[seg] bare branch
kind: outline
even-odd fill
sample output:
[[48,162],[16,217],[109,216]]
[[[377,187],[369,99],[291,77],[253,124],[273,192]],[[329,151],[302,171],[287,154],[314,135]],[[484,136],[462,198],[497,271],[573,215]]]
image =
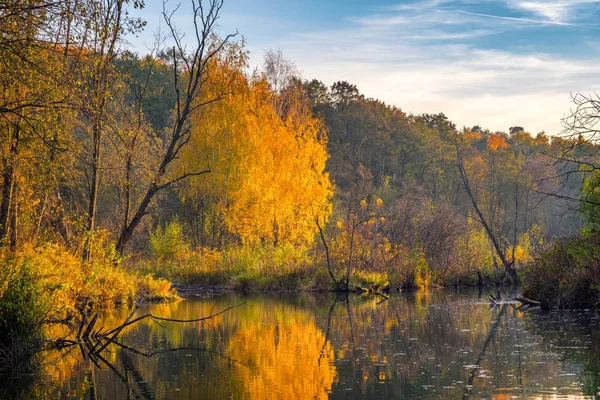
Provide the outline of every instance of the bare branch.
[[176,183],[189,177],[198,176],[208,173],[212,172],[210,168],[207,169],[202,171],[190,173],[185,173],[182,175],[165,183],[158,186],[157,187],[157,191]]

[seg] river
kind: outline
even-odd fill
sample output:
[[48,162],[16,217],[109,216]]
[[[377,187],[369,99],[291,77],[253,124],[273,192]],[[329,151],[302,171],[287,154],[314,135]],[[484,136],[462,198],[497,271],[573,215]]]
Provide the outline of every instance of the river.
[[[593,398],[600,395],[600,313],[591,311],[545,311],[534,309],[519,312],[513,304],[490,305],[486,295],[471,291],[436,290],[427,292],[393,294],[389,300],[370,295],[298,294],[243,294],[230,292],[192,296],[174,304],[147,304],[136,312],[177,319],[194,319],[239,303],[243,304],[209,321],[186,324],[145,320],[125,329],[116,344],[109,345],[98,358],[91,360],[78,346],[44,352],[38,373],[12,380],[0,390],[0,398],[105,399],[304,399],[473,398]],[[105,313],[97,326],[114,327],[126,318],[130,311],[122,309]]]

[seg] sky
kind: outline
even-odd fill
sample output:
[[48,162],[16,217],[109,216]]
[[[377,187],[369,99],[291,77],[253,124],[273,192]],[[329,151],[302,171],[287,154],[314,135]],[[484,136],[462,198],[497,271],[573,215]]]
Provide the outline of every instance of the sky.
[[[396,0],[224,0],[219,22],[219,34],[236,32],[245,39],[252,67],[261,65],[264,52],[269,49],[279,49],[296,64],[305,79],[318,79],[329,85],[342,79],[354,84],[365,97],[373,97],[413,114],[442,112],[460,128],[477,125],[495,131],[507,131],[512,126],[522,126],[534,135],[542,130],[553,136],[563,131],[562,120],[572,107],[571,95],[579,92],[589,94],[600,89],[600,0]],[[153,33],[166,29],[161,17],[162,0],[146,0],[146,7],[131,14],[147,20],[147,28],[137,37],[129,38],[130,44],[142,54],[153,42]],[[174,19],[180,31],[192,39],[193,31],[189,7],[181,0],[182,4]],[[168,1],[167,10],[175,9],[179,1]]]

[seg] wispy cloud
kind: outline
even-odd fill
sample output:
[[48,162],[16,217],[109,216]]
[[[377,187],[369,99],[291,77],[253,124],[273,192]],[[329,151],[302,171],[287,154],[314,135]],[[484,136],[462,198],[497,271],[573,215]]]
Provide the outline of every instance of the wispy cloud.
[[502,16],[489,14],[461,11],[460,10],[456,12],[466,15],[487,18],[512,21],[524,23],[545,24],[551,25],[572,26],[570,23],[552,20],[539,20],[527,18],[520,17],[516,17]]
[[544,129],[554,134],[561,131],[560,120],[570,107],[570,92],[594,90],[597,60],[592,57],[584,59],[536,49],[533,43],[523,52],[507,37],[514,35],[521,39],[532,33],[542,34],[549,29],[576,29],[574,25],[579,23],[573,8],[586,1],[564,1],[555,14],[542,8],[547,2],[535,2],[539,8],[528,5],[526,1],[500,0],[488,1],[489,8],[481,7],[481,3],[464,0],[438,0],[417,2],[375,11],[370,14],[347,19],[349,27],[298,33],[281,39],[277,44],[299,65],[307,78],[316,77],[330,84],[337,80],[347,80],[356,84],[365,95],[375,97],[414,113],[443,111],[460,126],[480,124],[494,130],[504,130],[517,123],[535,132]]
[[506,2],[509,7],[535,15],[549,22],[560,23],[566,23],[577,19],[578,15],[578,10],[583,6],[596,4],[600,3],[598,0],[554,0],[550,1],[544,0],[507,0]]

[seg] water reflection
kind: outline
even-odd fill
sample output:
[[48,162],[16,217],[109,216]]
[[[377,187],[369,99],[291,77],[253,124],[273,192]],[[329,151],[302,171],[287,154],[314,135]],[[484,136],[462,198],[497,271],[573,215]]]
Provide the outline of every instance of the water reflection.
[[[174,319],[192,319],[246,301],[245,305],[207,322],[190,324],[142,322],[125,330],[116,344],[110,345],[99,359],[91,360],[75,347],[68,350],[47,352],[39,373],[19,383],[22,387],[2,386],[0,397],[21,398],[70,398],[97,399],[146,398],[150,399],[225,398],[499,398],[577,398],[598,395],[600,388],[600,313],[587,311],[567,312],[520,311],[507,303],[493,307],[473,294],[435,291],[399,295],[379,304],[381,299],[369,296],[299,295],[259,296],[223,295],[210,298],[194,298],[172,305],[150,305],[139,311]],[[128,315],[127,309],[103,315],[102,325],[114,327]]]

